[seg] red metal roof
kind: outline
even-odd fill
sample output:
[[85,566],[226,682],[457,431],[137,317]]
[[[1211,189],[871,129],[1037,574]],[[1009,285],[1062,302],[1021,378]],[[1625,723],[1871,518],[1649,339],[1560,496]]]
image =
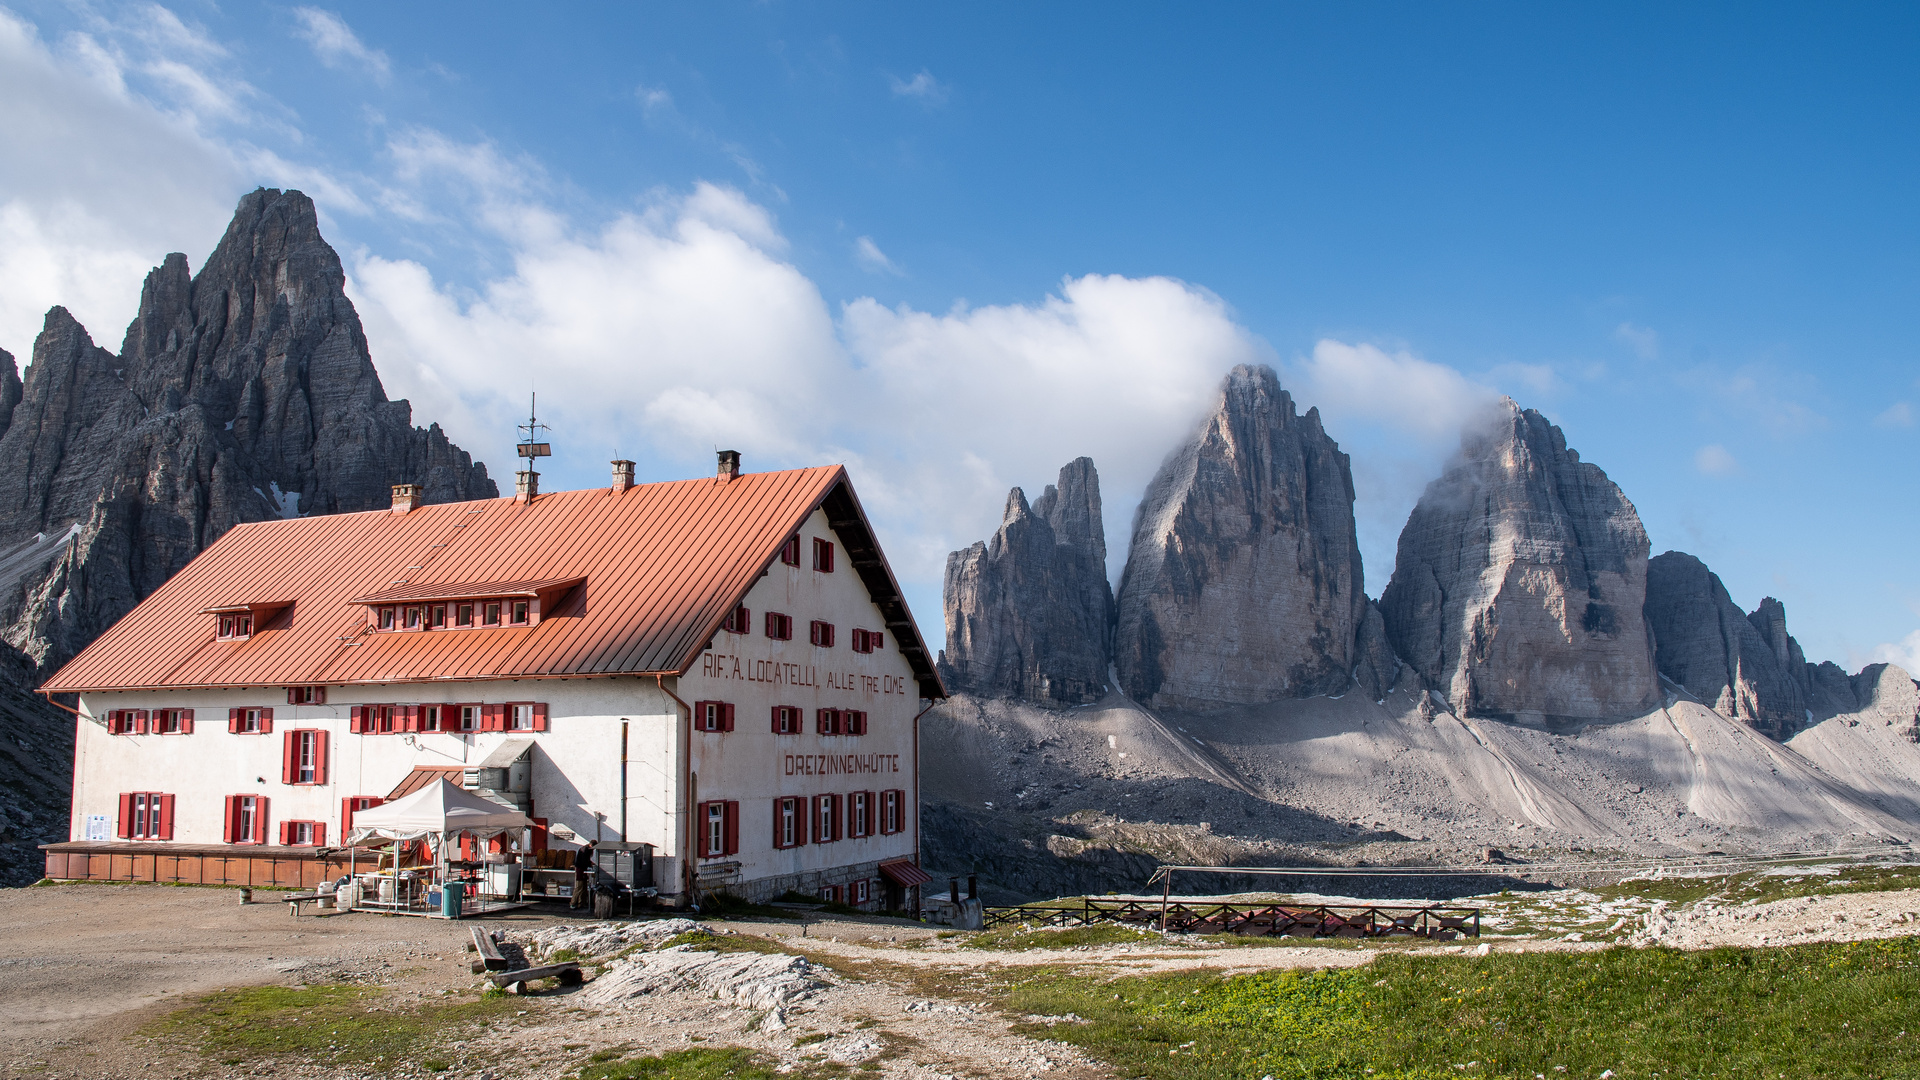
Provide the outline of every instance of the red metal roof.
[[385,802],[393,802],[444,779],[457,786],[461,784],[465,770],[463,766],[416,766],[385,798]]
[[524,581],[406,585],[352,598],[351,602],[361,604],[395,603],[417,601],[519,597],[532,597],[544,592],[559,591],[581,583],[585,578],[571,577]]
[[[420,507],[403,515],[386,510],[247,524],[234,527],[42,685],[43,693],[169,688],[246,687],[681,673],[693,664],[725,617],[777,555],[782,544],[815,509],[823,509],[919,682],[922,696],[944,697],[938,676],[841,466],[642,485],[545,494],[524,505],[510,498]],[[585,579],[534,626],[372,633],[362,599],[406,587],[449,595],[487,583],[543,584]],[[242,641],[218,641],[209,606],[246,603],[249,597],[294,602]]]

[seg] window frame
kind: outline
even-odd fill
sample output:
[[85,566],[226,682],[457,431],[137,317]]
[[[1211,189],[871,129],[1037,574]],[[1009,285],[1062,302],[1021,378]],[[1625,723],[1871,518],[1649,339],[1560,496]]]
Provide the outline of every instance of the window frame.
[[869,791],[858,791],[847,794],[846,822],[848,839],[856,839],[869,837],[873,834],[872,825],[874,793]]
[[743,604],[734,607],[723,621],[722,628],[726,632],[734,634],[747,634],[751,632],[751,610]]
[[813,571],[820,573],[832,573],[835,569],[835,560],[834,543],[822,537],[814,537],[812,546],[813,552]]
[[765,615],[765,635],[769,640],[788,641],[792,639],[792,617],[779,612],[767,611]]
[[453,624],[455,628],[470,628],[476,625],[475,620],[475,612],[476,604],[471,601],[463,601],[453,605],[454,611],[454,620]]
[[810,621],[810,642],[813,646],[821,648],[833,648],[835,639],[835,625],[820,619]]
[[776,735],[804,735],[805,711],[802,707],[790,705],[774,705],[772,709],[772,733]]
[[774,799],[775,815],[775,848],[781,850],[798,847],[806,844],[807,814],[804,796],[781,796]]
[[502,621],[502,604],[499,600],[481,601],[482,615],[481,627],[498,627],[504,625]]
[[510,626],[522,627],[532,625],[532,606],[530,601],[524,600],[515,600],[510,602],[509,608]]
[[880,814],[878,835],[896,835],[905,831],[905,815],[904,811],[905,797],[904,789],[888,789],[880,793]]
[[785,541],[780,551],[779,560],[782,564],[796,568],[800,567],[800,536],[796,533]]

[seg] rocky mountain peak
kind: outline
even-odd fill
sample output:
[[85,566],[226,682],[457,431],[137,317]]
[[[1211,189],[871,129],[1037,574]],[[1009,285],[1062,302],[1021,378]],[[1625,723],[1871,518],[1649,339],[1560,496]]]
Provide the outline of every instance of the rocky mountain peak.
[[1460,451],[1423,494],[1400,537],[1395,572],[1379,603],[1394,650],[1418,672],[1425,688],[1445,697],[1458,713],[1542,722],[1632,715],[1658,701],[1652,641],[1643,618],[1649,541],[1633,505],[1597,466],[1580,461],[1557,426],[1506,398],[1490,420],[1464,433]]
[[1105,570],[1105,545],[1098,475],[1090,458],[1082,457],[1068,464],[1030,507],[1021,487],[1010,490],[1001,525],[992,538],[948,556],[943,594],[948,642],[940,660],[949,686],[982,696],[1022,698],[1048,704],[1081,704],[1099,699],[1107,683],[1113,601]]
[[1201,708],[1336,692],[1351,682],[1356,638],[1366,612],[1361,559],[1356,541],[1350,464],[1311,409],[1302,417],[1270,366],[1241,365],[1229,372],[1209,413],[1186,443],[1169,456],[1149,486],[1138,511],[1118,601],[1116,659],[1123,687],[1142,704]]

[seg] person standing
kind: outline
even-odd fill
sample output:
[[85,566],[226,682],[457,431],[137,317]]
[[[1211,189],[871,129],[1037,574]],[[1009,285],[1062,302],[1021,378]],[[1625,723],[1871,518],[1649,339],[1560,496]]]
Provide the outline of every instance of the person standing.
[[591,905],[591,887],[596,877],[596,867],[593,853],[598,841],[593,839],[576,852],[573,863],[574,875],[574,883],[570,903],[570,909],[589,909]]

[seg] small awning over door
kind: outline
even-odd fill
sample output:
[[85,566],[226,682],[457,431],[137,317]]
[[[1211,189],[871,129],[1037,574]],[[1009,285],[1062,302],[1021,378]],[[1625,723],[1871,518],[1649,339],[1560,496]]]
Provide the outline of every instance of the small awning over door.
[[878,868],[884,876],[902,888],[908,888],[924,884],[932,880],[931,876],[907,859],[901,859],[881,863]]

